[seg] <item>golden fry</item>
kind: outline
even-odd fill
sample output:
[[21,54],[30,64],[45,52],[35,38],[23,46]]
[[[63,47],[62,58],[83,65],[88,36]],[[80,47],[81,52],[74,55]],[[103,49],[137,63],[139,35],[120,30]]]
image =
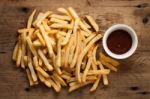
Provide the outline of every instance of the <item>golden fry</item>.
[[12,58],[15,62],[17,58],[18,49],[19,47],[18,42],[15,46],[13,53],[13,54]]
[[35,15],[36,10],[34,10],[30,16],[27,23],[27,28],[31,28],[32,23],[34,15]]
[[96,90],[100,81],[101,77],[101,75],[99,75],[98,78],[94,83],[91,89],[89,90],[92,92]]
[[18,51],[16,63],[16,66],[19,67],[21,63],[21,59],[22,53],[21,46],[19,46]]
[[86,16],[86,17],[92,26],[95,30],[97,33],[99,31],[99,27],[91,16]]
[[91,81],[87,81],[87,82],[79,84],[75,84],[75,85],[70,87],[69,90],[69,92],[71,92],[79,88],[89,84],[94,83]]
[[50,17],[59,19],[64,20],[70,21],[71,19],[71,17],[70,16],[62,15],[52,14]]
[[29,81],[29,85],[32,86],[34,85],[34,83],[31,76],[29,69],[26,69],[27,76]]
[[29,69],[31,73],[31,76],[34,82],[38,81],[37,80],[37,76],[33,67],[32,63],[30,61],[28,64]]
[[37,56],[37,52],[36,51],[30,38],[31,37],[27,37],[26,41],[27,40],[28,47],[29,45],[30,50],[34,56]]
[[91,56],[88,60],[86,67],[83,73],[82,80],[84,83],[86,81],[86,77],[91,65],[92,61],[92,57]]
[[110,73],[110,70],[108,69],[104,69],[100,70],[89,70],[87,74],[88,75],[96,75],[105,74],[105,75]]

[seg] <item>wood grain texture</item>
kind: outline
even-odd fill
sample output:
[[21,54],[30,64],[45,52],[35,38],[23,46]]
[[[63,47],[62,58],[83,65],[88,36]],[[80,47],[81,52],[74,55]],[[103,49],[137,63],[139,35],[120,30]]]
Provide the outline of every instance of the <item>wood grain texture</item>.
[[[77,99],[75,98],[82,99],[150,99],[150,0],[1,0],[0,3],[0,99]],[[133,56],[126,60],[121,61],[121,64],[117,73],[113,73],[109,77],[110,83],[108,87],[104,86],[105,85],[100,84],[96,92],[92,93],[89,92],[89,86],[83,88],[70,94],[68,93],[66,87],[58,94],[51,89],[46,88],[43,84],[29,89],[29,91],[25,91],[26,88],[28,88],[28,83],[25,72],[19,69],[17,69],[11,59],[12,51],[14,47],[16,41],[17,35],[17,29],[21,28],[26,26],[27,19],[31,12],[35,9],[41,11],[54,10],[59,7],[66,7],[71,6],[75,8],[79,14],[79,15],[83,16],[89,14],[95,18],[103,34],[107,28],[114,24],[123,23],[128,25],[134,28],[137,33],[139,41],[138,48],[136,52]]]

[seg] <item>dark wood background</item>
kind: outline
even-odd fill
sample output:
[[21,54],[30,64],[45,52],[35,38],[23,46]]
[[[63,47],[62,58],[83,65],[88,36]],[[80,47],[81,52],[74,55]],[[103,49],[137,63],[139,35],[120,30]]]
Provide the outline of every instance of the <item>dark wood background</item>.
[[[150,99],[150,0],[0,0],[0,99],[78,99],[136,99]],[[52,89],[48,89],[48,88],[42,85],[37,86],[29,89],[29,91],[26,91],[28,87],[28,81],[26,76],[25,71],[16,68],[14,64],[11,59],[13,49],[16,41],[17,35],[17,29],[21,28],[26,26],[26,22],[28,17],[34,9],[41,11],[54,10],[59,7],[67,7],[69,6],[74,7],[81,16],[83,16],[88,14],[94,17],[99,25],[101,30],[104,32],[107,28],[114,24],[123,23],[128,25],[134,28],[137,33],[139,41],[138,48],[134,55],[126,60],[122,61],[118,73],[112,73],[109,77],[109,86],[105,86],[100,84],[96,92],[92,93],[89,92],[89,86],[83,88],[70,94],[69,94],[65,88],[59,93],[55,93]]]

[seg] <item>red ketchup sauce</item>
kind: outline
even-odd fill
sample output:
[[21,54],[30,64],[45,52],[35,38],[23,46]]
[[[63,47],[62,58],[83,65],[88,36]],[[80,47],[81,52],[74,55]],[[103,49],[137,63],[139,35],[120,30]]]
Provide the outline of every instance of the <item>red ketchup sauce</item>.
[[132,39],[129,33],[123,30],[115,30],[117,31],[113,31],[108,37],[107,42],[108,47],[110,51],[116,54],[123,54],[127,52],[131,48],[132,44]]

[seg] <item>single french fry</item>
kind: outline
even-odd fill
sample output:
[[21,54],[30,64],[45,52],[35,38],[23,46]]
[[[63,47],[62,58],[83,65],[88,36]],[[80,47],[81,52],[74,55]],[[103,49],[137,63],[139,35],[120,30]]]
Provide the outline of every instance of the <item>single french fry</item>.
[[86,16],[86,18],[87,18],[89,22],[97,33],[99,31],[99,27],[91,16]]
[[78,31],[76,34],[76,39],[75,37],[76,40],[75,41],[77,45],[76,46],[75,52],[74,56],[70,65],[70,68],[74,68],[75,64],[77,63],[77,59],[79,55],[79,53],[80,41]]
[[91,65],[92,61],[92,57],[91,56],[88,60],[85,70],[83,72],[82,81],[85,82],[86,82],[86,77]]
[[80,71],[80,67],[83,59],[85,55],[94,43],[96,42],[102,37],[101,34],[99,34],[93,38],[84,49],[79,56],[76,68],[76,75],[78,82],[81,82]]
[[17,67],[19,67],[21,63],[21,59],[22,53],[21,46],[19,45],[17,57],[16,64]]
[[79,26],[79,20],[81,19],[78,18],[76,19],[75,20],[73,29],[73,33],[76,33]]
[[70,21],[71,19],[71,17],[70,16],[62,15],[53,14],[49,17],[53,18],[57,18],[58,19]]
[[53,63],[54,63],[53,66],[56,72],[60,75],[62,74],[62,72],[60,68],[60,66],[59,68],[56,64],[56,56],[54,55],[52,59]]
[[22,33],[21,36],[22,42],[21,47],[22,51],[21,62],[21,67],[24,68],[25,68],[24,57],[26,53],[26,33]]
[[[31,30],[31,28],[23,28],[23,29],[18,29],[18,32],[20,34],[29,32],[29,30]],[[33,29],[33,28],[32,29]]]
[[69,89],[69,92],[71,92],[79,88],[89,84],[94,83],[91,81],[87,81],[87,82],[79,84],[77,84],[73,86],[72,85]]
[[26,37],[27,43],[31,51],[34,56],[37,56],[37,52],[36,51],[30,38],[31,37],[27,37],[27,39]]
[[72,46],[71,47],[69,53],[70,53],[68,59],[68,64],[70,65],[72,62],[74,55],[75,50],[77,45],[76,38],[76,34],[78,33],[75,33],[75,34]]
[[63,24],[57,23],[53,23],[53,24],[49,26],[52,28],[61,29],[65,28],[66,29],[72,29],[72,25],[68,24]]
[[86,78],[87,81],[91,81],[94,80],[94,81],[98,79],[95,75],[88,75]]
[[37,33],[36,34],[39,39],[39,40],[43,46],[45,46],[45,42],[43,38],[39,32]]
[[[102,75],[103,77],[103,81],[104,85],[108,85],[108,79],[107,75]],[[101,70],[105,69],[104,68],[100,61],[98,61],[98,64]]]
[[61,56],[62,54],[61,59],[61,66],[64,67],[65,63],[65,52],[63,48],[61,51]]
[[69,12],[64,8],[58,8],[57,11],[58,11],[69,16],[70,16]]
[[18,48],[19,50],[19,45],[18,42],[15,46],[12,57],[12,58],[15,62],[17,58]]
[[96,75],[105,74],[106,75],[110,73],[110,70],[108,69],[104,69],[100,70],[89,70],[87,74],[88,75]]
[[54,53],[53,50],[51,43],[48,38],[48,36],[42,25],[40,25],[40,30],[43,37],[47,46],[48,50],[49,56],[52,57]]
[[35,9],[29,17],[27,24],[27,28],[31,28],[32,22],[33,22],[33,18],[35,14],[36,10]]
[[26,69],[27,76],[29,81],[29,85],[32,86],[34,85],[34,83],[31,76],[29,69]]
[[39,49],[38,48],[38,53],[40,57],[43,61],[43,62],[49,71],[52,71],[53,70],[53,66],[49,63],[46,57],[43,52]]
[[50,22],[62,24],[67,24],[68,22],[64,20],[59,19],[52,17],[50,20]]
[[34,82],[38,81],[37,80],[37,76],[33,67],[32,63],[30,61],[28,64],[29,69],[31,73],[31,76]]
[[61,39],[59,39],[57,45],[57,52],[56,61],[56,65],[57,67],[61,67]]
[[96,90],[100,81],[101,77],[101,75],[99,75],[98,78],[94,83],[91,89],[89,90],[92,92]]
[[68,10],[72,17],[75,19],[79,18],[79,17],[75,10],[71,7],[69,7]]
[[96,64],[97,66],[96,54],[98,46],[95,46],[93,50],[93,54],[92,52],[93,56],[92,54],[94,64]]

